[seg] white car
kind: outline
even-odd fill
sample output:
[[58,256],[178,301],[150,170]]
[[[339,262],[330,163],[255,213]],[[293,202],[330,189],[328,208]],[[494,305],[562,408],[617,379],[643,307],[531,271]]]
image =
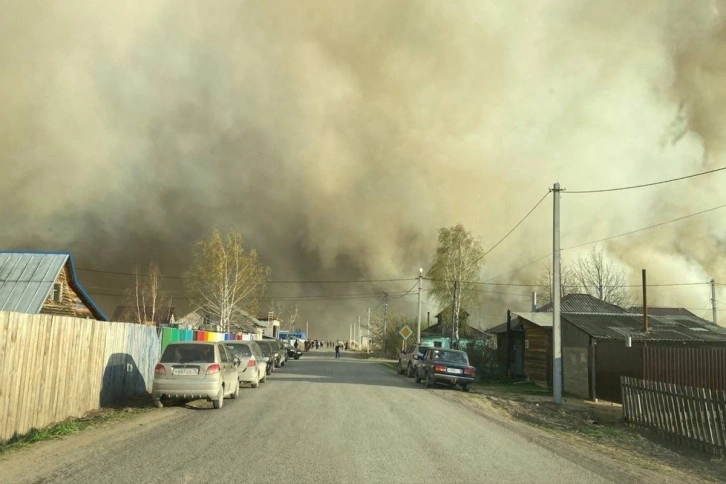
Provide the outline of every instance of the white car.
[[153,404],[158,408],[163,407],[162,398],[174,398],[190,400],[205,398],[213,403],[214,408],[222,408],[225,397],[237,398],[239,394],[239,383],[236,377],[239,363],[221,342],[175,342],[167,345],[155,370],[152,392]]
[[257,388],[259,384],[266,382],[267,369],[267,365],[261,349],[257,343],[253,341],[228,341],[224,344],[234,356],[240,360],[240,364],[237,368],[238,379],[240,384],[248,383],[253,388]]

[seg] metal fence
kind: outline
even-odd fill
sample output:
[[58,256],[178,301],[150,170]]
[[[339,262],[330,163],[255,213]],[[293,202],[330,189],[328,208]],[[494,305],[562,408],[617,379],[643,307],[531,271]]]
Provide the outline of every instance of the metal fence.
[[644,346],[642,350],[643,366],[643,380],[658,381],[722,391],[726,391],[726,347],[718,347],[660,346]]
[[722,391],[639,379],[630,377],[622,377],[621,382],[623,401],[623,412],[625,421],[632,424],[645,426],[656,430],[679,443],[720,456],[726,456],[726,392]]

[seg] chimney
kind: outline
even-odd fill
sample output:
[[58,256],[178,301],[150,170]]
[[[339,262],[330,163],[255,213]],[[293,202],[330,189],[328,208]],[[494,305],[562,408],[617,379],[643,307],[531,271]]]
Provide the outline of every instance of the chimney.
[[647,298],[646,270],[642,268],[642,283],[643,289],[642,287],[643,295],[643,330],[646,335],[649,331],[648,317]]
[[537,293],[538,292],[534,291],[532,293],[532,312],[535,312],[537,308]]

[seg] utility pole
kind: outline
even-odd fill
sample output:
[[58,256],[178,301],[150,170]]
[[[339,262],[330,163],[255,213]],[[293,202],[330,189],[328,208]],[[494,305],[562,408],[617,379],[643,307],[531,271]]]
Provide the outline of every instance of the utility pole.
[[454,292],[452,304],[452,324],[451,341],[450,346],[452,349],[456,348],[455,344],[458,344],[457,340],[458,330],[458,312],[456,307],[458,288],[458,281],[454,280]]
[[420,344],[421,340],[421,324],[422,302],[422,279],[423,269],[421,268],[419,269],[418,286],[418,303],[417,326],[417,344]]
[[384,291],[384,312],[383,321],[384,325],[383,338],[382,344],[384,357],[385,357],[386,351],[387,320],[388,304],[388,293]]
[[716,303],[717,305],[716,296],[716,284],[714,279],[710,279],[711,291],[712,314],[712,320],[713,324],[718,325],[717,318],[717,308]]
[[362,337],[361,332],[360,315],[358,315],[357,328],[358,333],[356,342],[357,342],[359,350],[362,348]]
[[555,183],[552,190],[554,194],[553,197],[553,279],[552,283],[553,293],[553,318],[552,341],[553,365],[553,391],[554,403],[558,405],[562,403],[562,366],[561,343],[560,299],[561,295],[560,252],[560,193],[561,191],[559,183]]

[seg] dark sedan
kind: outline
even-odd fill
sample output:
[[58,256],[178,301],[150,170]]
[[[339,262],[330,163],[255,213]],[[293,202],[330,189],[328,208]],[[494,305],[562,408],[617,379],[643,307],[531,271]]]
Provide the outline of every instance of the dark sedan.
[[428,388],[440,383],[452,386],[460,385],[462,390],[469,392],[469,385],[475,381],[476,375],[476,368],[469,364],[468,356],[466,352],[458,350],[437,348],[429,348],[416,369],[416,384],[423,380]]

